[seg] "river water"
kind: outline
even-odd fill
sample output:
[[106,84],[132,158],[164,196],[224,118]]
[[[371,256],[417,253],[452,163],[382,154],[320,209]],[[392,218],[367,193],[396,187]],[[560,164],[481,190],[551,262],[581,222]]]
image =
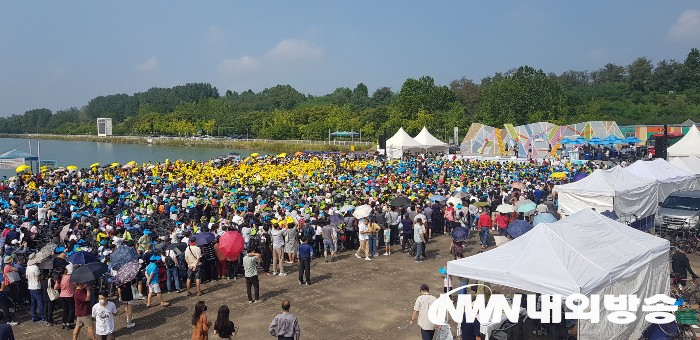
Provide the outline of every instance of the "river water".
[[[76,141],[31,140],[31,154],[38,155],[37,146],[39,146],[41,160],[55,160],[57,167],[75,165],[82,168],[97,162],[104,165],[116,162],[123,164],[133,160],[138,163],[151,162],[162,162],[168,159],[172,161],[180,159],[186,161],[197,160],[207,160],[227,155],[232,152],[238,153],[243,157],[249,156],[252,152],[267,153],[262,151],[250,150],[241,150],[222,148],[188,147],[177,147],[157,145],[104,143]],[[15,149],[30,152],[30,139],[0,138],[0,153]],[[0,175],[5,176],[14,175],[14,170],[0,170]]]

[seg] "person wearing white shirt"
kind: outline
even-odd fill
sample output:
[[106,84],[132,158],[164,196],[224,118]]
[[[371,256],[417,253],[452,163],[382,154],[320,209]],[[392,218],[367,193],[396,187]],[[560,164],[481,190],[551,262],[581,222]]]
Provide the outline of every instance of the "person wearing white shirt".
[[365,260],[372,260],[369,256],[369,248],[368,244],[369,240],[369,230],[367,220],[365,217],[358,222],[359,239],[360,245],[355,255],[359,260],[361,257],[360,255],[363,251],[365,255]]
[[30,310],[31,318],[33,322],[41,321],[45,321],[44,308],[43,293],[41,289],[41,285],[40,281],[41,271],[37,265],[34,264],[27,267],[26,274],[31,300]]
[[114,339],[114,316],[117,312],[117,308],[113,302],[107,300],[106,292],[99,293],[99,302],[92,307],[92,317],[95,318],[95,334],[102,339]]

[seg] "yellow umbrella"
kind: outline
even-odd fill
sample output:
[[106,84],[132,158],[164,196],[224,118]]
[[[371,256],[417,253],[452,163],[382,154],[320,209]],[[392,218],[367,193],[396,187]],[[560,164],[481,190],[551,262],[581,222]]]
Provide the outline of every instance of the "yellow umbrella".
[[115,162],[111,164],[111,167],[114,168],[118,167],[120,164],[117,162]]
[[259,153],[253,153],[249,156],[254,157],[258,157],[259,155]]
[[78,167],[74,165],[70,165],[66,167],[67,170],[71,171],[75,171],[79,168]]
[[564,179],[568,176],[563,172],[556,172],[551,174],[551,178],[556,179]]
[[41,166],[40,170],[41,172],[45,172],[49,170],[48,167],[49,166]]
[[99,167],[100,163],[94,163],[90,165],[90,168]]
[[276,156],[279,158],[281,158],[286,157],[286,153],[281,153]]
[[32,168],[28,165],[24,164],[22,165],[21,165],[16,168],[16,172],[23,172]]

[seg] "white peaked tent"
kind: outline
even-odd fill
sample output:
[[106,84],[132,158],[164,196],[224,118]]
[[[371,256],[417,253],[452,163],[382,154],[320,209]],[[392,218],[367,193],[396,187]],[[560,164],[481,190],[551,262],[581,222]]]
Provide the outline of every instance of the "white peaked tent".
[[642,178],[632,174],[619,166],[606,170],[596,170],[588,176],[579,181],[563,185],[555,186],[554,191],[558,193],[558,201],[560,210],[565,215],[569,215],[584,209],[592,208],[599,212],[608,210],[613,211],[619,216],[621,221],[628,221],[633,220],[635,215],[639,218],[646,217],[655,214],[658,208],[657,198],[658,194],[658,186],[656,181]]
[[[447,262],[447,274],[515,288],[524,291],[545,294],[561,294],[564,299],[571,294],[578,293],[588,296],[595,294],[606,295],[622,295],[633,294],[642,299],[658,294],[667,294],[669,287],[669,241],[637,230],[603,216],[587,208],[555,223],[541,223],[525,234],[492,250],[462,259]],[[594,324],[587,320],[581,320],[579,326],[579,339],[638,339],[648,323],[644,319],[644,312],[639,308],[636,321],[626,325],[613,324],[607,320],[608,312],[600,301],[600,322]]]
[[669,163],[677,167],[692,173],[696,175],[700,179],[700,158],[696,156],[689,156],[687,157],[674,157],[669,159]]
[[414,137],[416,141],[423,145],[423,147],[426,151],[433,152],[442,152],[447,153],[449,150],[448,144],[443,142],[436,138],[431,134],[429,132],[425,126],[424,126],[420,133]]
[[667,152],[669,158],[673,157],[694,156],[700,156],[700,132],[697,127],[693,126],[689,129],[687,134],[681,139],[673,145],[668,148]]
[[662,202],[672,193],[679,190],[695,189],[700,188],[694,174],[676,167],[663,159],[656,159],[652,161],[647,161],[639,160],[624,169],[637,176],[656,181],[659,185],[658,196],[658,201]]
[[391,158],[401,158],[404,152],[409,151],[419,151],[424,149],[424,146],[411,137],[401,128],[393,136],[386,141],[387,156]]

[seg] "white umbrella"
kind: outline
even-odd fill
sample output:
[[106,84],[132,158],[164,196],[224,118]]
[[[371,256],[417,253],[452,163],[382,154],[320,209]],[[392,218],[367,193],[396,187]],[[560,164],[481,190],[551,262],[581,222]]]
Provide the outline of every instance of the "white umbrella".
[[366,218],[367,217],[371,214],[372,208],[371,206],[367,205],[363,205],[358,207],[357,207],[353,213],[353,216],[358,219]]
[[460,198],[453,196],[447,200],[447,204],[451,203],[455,206],[462,204],[462,200]]
[[496,209],[497,212],[504,213],[510,213],[515,212],[515,207],[509,204],[500,204]]
[[355,207],[351,205],[344,205],[340,210],[340,212],[344,214],[355,209]]

